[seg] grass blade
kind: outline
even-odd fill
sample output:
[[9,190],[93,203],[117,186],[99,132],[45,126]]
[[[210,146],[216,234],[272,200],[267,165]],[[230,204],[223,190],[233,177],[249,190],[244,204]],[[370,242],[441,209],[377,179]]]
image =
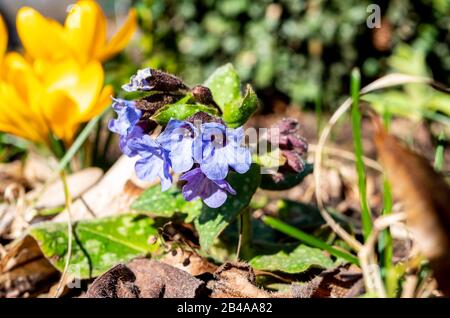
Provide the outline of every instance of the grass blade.
[[438,140],[438,144],[436,149],[435,156],[434,167],[436,171],[442,171],[444,163],[444,154],[445,140],[445,136],[443,132],[440,133]]
[[311,235],[304,232],[281,221],[275,218],[269,216],[265,216],[261,219],[265,224],[289,236],[299,240],[311,246],[324,250],[328,252],[332,255],[336,257],[341,258],[349,262],[354,264],[358,264],[359,262],[358,258],[346,252],[337,249],[322,241]]
[[351,76],[351,92],[353,104],[352,103],[351,118],[351,122],[352,130],[356,161],[356,167],[358,178],[358,183],[360,198],[362,225],[364,239],[367,240],[372,230],[372,219],[370,209],[367,201],[366,190],[366,177],[363,156],[363,151],[361,131],[361,119],[362,117],[359,108],[360,84],[360,74],[358,70],[354,69]]

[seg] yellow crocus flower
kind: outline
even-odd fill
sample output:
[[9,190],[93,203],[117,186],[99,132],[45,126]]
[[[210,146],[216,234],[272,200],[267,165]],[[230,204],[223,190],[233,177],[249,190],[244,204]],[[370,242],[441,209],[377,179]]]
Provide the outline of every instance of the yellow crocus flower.
[[9,53],[4,59],[4,80],[0,82],[0,130],[11,133],[29,140],[49,144],[49,133],[53,134],[67,145],[71,144],[81,124],[89,120],[100,113],[109,104],[112,93],[112,86],[103,87],[104,75],[103,69],[100,63],[93,60],[82,67],[75,59],[67,59],[57,63],[38,60],[32,65],[22,56],[17,53]]
[[0,16],[0,80],[2,76],[1,68],[3,59],[7,48],[8,39],[7,32],[5,24],[1,15]]
[[60,139],[69,147],[81,125],[100,113],[109,105],[112,92],[112,86],[104,86],[104,73],[101,63],[122,50],[129,41],[137,26],[135,9],[130,10],[127,19],[119,31],[107,42],[106,37],[106,19],[100,7],[95,1],[81,0],[71,7],[64,25],[43,16],[32,8],[24,7],[19,10],[16,21],[17,29],[23,45],[26,58],[18,53],[6,53],[7,41],[7,32],[0,15],[0,130],[36,142],[50,145],[50,133]]
[[18,11],[16,22],[18,33],[26,53],[29,56],[33,59],[41,59],[54,61],[63,59],[68,57],[72,57],[83,63],[93,60],[104,61],[121,51],[128,43],[136,29],[137,25],[136,11],[131,9],[126,20],[118,32],[108,41],[106,38],[106,18],[101,8],[95,1],[89,0],[80,0],[69,8],[69,12],[63,25],[54,20],[44,17],[37,11],[29,7],[23,7]]

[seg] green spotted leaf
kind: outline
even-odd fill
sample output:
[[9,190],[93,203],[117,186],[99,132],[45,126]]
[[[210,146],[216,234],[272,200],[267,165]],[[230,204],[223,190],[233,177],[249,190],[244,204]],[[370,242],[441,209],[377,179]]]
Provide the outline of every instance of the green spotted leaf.
[[[154,221],[150,218],[140,215],[123,215],[121,216],[76,222],[73,226],[72,250],[68,272],[75,277],[83,279],[99,276],[118,263],[126,262],[137,256],[143,256],[155,252],[159,247],[158,243],[150,245],[148,241],[150,236],[157,234],[157,230],[153,226]],[[58,270],[63,271],[65,265],[68,249],[67,223],[45,222],[31,228],[30,234],[38,243],[43,253]]]
[[293,248],[285,247],[277,252],[270,254],[254,256],[249,263],[255,269],[269,271],[279,271],[292,274],[301,273],[312,267],[327,268],[331,268],[336,264],[327,256],[326,256],[322,250],[304,245],[301,244]]
[[204,85],[210,89],[213,96],[214,101],[217,103],[225,114],[227,105],[231,105],[241,99],[240,84],[240,79],[238,74],[232,64],[228,63],[216,69],[214,73],[205,81]]
[[253,114],[257,110],[258,106],[258,99],[256,94],[250,85],[247,85],[246,92],[245,96],[234,102],[226,106],[224,112],[223,117],[228,126],[233,127],[238,127],[243,125]]
[[243,209],[247,207],[260,182],[260,169],[259,165],[253,164],[248,172],[244,174],[232,173],[231,172],[227,180],[236,191],[236,196],[228,195],[227,201],[220,208],[210,208],[205,205],[203,207],[200,215],[195,221],[195,226],[198,232],[201,247],[205,250],[208,250],[218,236],[233,220]]
[[271,177],[271,175],[267,174],[262,174],[261,187],[262,189],[276,191],[286,190],[291,188],[301,183],[305,177],[313,172],[313,164],[306,163],[304,169],[299,173],[286,173],[284,176],[284,180],[279,182],[275,182]]
[[226,124],[230,127],[238,127],[244,124],[258,108],[258,99],[256,94],[250,85],[247,85],[245,95],[242,97],[241,90],[241,84],[239,76],[232,64],[226,64],[215,71],[203,85],[207,86],[211,91],[214,99],[221,109],[223,113],[223,118]]
[[169,121],[171,119],[183,120],[193,115],[198,112],[203,112],[208,113],[212,115],[218,115],[218,112],[216,108],[200,104],[180,104],[176,103],[174,104],[170,104],[166,105],[158,110],[151,118],[151,119],[155,121],[161,125],[166,125]]
[[188,202],[184,199],[180,190],[173,187],[166,191],[161,191],[161,186],[157,185],[149,188],[130,206],[135,211],[143,213],[151,213],[152,215],[170,218],[177,212],[188,214],[185,222],[190,222],[197,216],[198,216],[202,208],[202,204],[201,200],[195,200]]

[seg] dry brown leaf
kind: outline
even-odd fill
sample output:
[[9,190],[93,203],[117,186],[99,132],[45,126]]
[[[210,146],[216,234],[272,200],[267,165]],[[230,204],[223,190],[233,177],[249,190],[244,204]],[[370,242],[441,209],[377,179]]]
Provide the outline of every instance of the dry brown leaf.
[[347,265],[324,271],[308,282],[303,284],[293,283],[291,289],[291,297],[296,298],[333,298],[356,297],[360,295],[364,292],[364,283],[362,277],[361,270],[355,266],[349,266]]
[[24,164],[23,168],[23,172],[24,176],[29,183],[34,187],[38,185],[42,184],[51,179],[54,175],[55,168],[57,167],[58,163],[56,159],[51,157],[47,157],[40,155],[33,151],[30,151],[27,155]]
[[198,276],[207,273],[213,273],[217,268],[217,266],[207,261],[206,259],[191,251],[188,251],[181,248],[176,248],[164,256],[161,261],[174,267],[185,271],[189,273],[194,276]]
[[[67,177],[68,188],[73,199],[77,198],[99,181],[103,174],[103,171],[99,168],[89,168],[73,173]],[[61,180],[57,180],[49,185],[42,194],[39,194],[39,197],[36,203],[36,208],[54,208],[65,205],[65,200],[63,184]],[[28,193],[27,197],[35,197],[40,190],[36,189],[36,190]]]
[[0,297],[20,297],[33,296],[49,288],[58,276],[58,272],[42,254],[35,240],[28,236],[13,243],[7,247],[7,252],[0,262]]
[[251,266],[243,262],[226,262],[214,273],[214,281],[210,281],[208,286],[212,291],[211,298],[271,298],[275,296],[275,294],[262,290],[256,286],[256,276]]
[[375,142],[380,160],[391,183],[394,194],[404,203],[407,216],[407,222],[413,232],[417,243],[423,255],[429,259],[440,288],[446,295],[450,295],[450,188],[443,176],[436,172],[425,158],[407,148],[399,143],[396,138],[388,134],[384,129],[378,119],[374,119],[376,128]]
[[85,297],[92,298],[195,298],[206,295],[205,283],[184,271],[164,263],[143,258],[137,258],[125,265],[121,264],[117,265],[95,280],[86,293]]
[[[78,199],[74,201],[71,208],[72,220],[74,221],[110,216],[129,211],[130,204],[143,192],[142,188],[137,186],[131,181],[135,175],[134,170],[135,159],[122,156],[116,162],[97,184],[91,188]],[[67,221],[67,211],[62,211],[53,221]]]
[[12,184],[16,184],[21,186],[25,188],[29,188],[29,183],[23,174],[22,167],[23,166],[21,161],[14,161],[9,163],[0,163],[0,196],[4,195],[6,189]]

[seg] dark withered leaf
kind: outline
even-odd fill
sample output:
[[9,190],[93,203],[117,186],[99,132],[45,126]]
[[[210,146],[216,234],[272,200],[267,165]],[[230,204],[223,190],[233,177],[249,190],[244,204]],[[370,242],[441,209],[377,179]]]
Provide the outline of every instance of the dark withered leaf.
[[104,274],[96,279],[87,291],[86,297],[91,298],[196,298],[205,295],[206,290],[205,283],[182,270],[161,262],[156,261],[143,258],[139,258],[133,260],[126,265],[120,264],[114,267]]
[[151,76],[147,80],[153,91],[170,92],[180,91],[187,90],[188,88],[181,79],[171,74],[155,69],[151,69]]
[[214,274],[214,281],[210,282],[209,287],[212,291],[211,298],[270,298],[275,296],[271,293],[261,289],[256,286],[256,276],[253,268],[246,263],[242,262],[227,262],[218,268]]
[[347,265],[334,268],[335,269],[326,270],[321,273],[308,282],[302,283],[293,283],[291,287],[290,296],[294,298],[333,298],[356,297],[364,293],[364,286],[362,276],[359,270]]
[[219,117],[217,117],[202,111],[200,111],[189,117],[185,120],[187,121],[194,124],[195,123],[206,123],[213,122],[217,123],[224,124],[223,120]]
[[144,111],[153,114],[159,109],[164,106],[168,104],[172,104],[180,100],[184,96],[175,94],[165,93],[157,93],[136,101],[136,108]]

